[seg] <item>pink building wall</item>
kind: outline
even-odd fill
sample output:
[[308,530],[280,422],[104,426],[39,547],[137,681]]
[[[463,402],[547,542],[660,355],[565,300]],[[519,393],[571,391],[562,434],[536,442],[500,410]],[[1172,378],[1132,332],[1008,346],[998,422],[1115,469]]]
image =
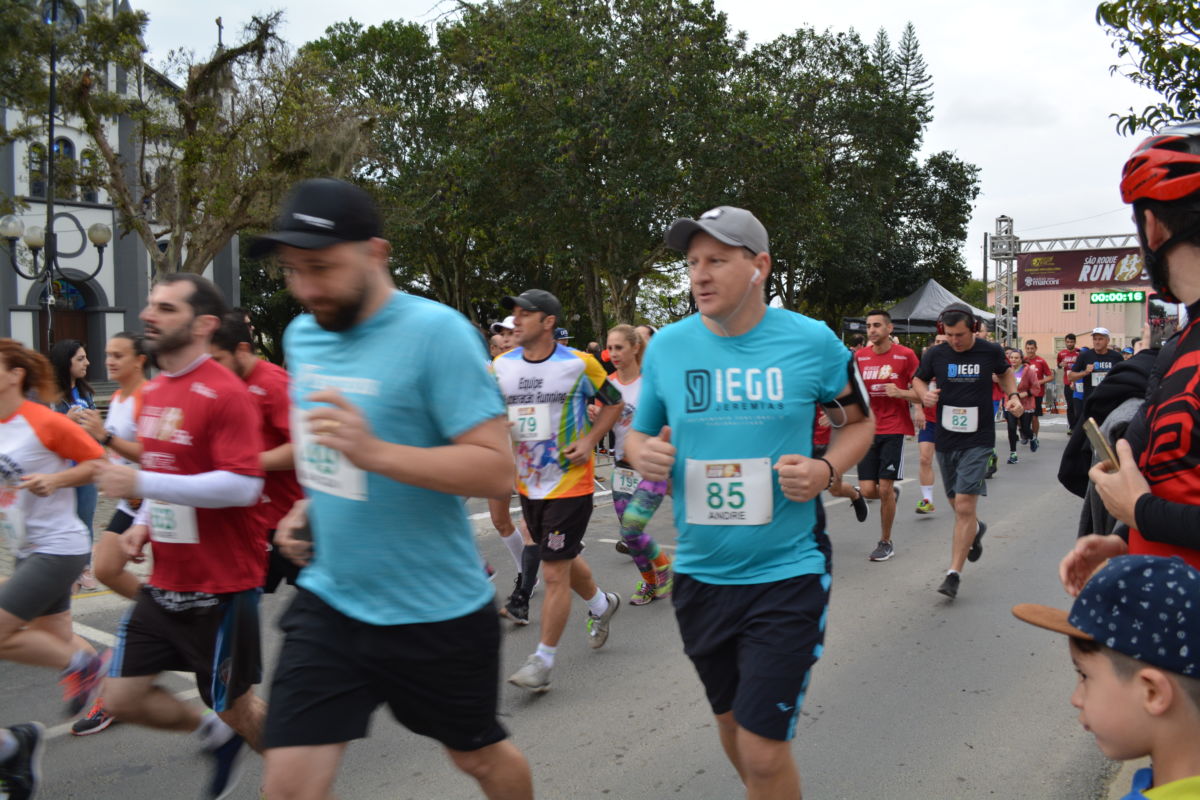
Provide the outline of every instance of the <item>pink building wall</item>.
[[[1053,356],[1064,346],[1062,342],[1067,333],[1076,333],[1078,346],[1090,346],[1090,331],[1097,326],[1111,330],[1113,347],[1124,348],[1132,338],[1141,335],[1146,316],[1146,303],[1108,304],[1092,304],[1088,297],[1094,288],[1067,290],[1057,288],[1044,290],[1026,290],[1018,293],[1018,333],[1022,344],[1029,339],[1037,340],[1040,354],[1054,366]],[[1117,287],[1103,286],[1104,291],[1123,289],[1146,291],[1146,286],[1142,284]],[[1074,294],[1075,310],[1064,310],[1064,297]],[[989,291],[989,305],[994,304],[994,298]]]

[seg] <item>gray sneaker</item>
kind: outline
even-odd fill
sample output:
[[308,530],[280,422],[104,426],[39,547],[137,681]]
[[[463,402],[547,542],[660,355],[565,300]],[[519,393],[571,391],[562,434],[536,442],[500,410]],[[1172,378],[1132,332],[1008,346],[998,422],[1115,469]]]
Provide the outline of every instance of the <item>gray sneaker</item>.
[[590,648],[598,649],[606,643],[609,633],[610,620],[619,608],[622,599],[618,594],[607,591],[608,607],[604,613],[598,617],[593,615],[589,612],[586,625]]
[[869,561],[879,562],[889,560],[894,554],[893,544],[889,541],[880,540],[874,550],[869,554]]
[[551,669],[536,653],[530,655],[523,666],[507,679],[512,684],[536,693],[545,693],[550,687],[550,679]]

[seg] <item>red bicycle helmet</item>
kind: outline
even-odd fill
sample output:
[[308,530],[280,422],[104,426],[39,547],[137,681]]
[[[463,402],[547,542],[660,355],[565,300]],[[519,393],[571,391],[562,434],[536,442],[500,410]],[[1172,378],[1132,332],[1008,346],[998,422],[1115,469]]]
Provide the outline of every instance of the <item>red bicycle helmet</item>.
[[1200,120],[1167,127],[1142,142],[1135,150],[1124,166],[1121,184],[1122,201],[1129,204],[1141,200],[1151,200],[1170,202],[1182,199],[1200,191]]

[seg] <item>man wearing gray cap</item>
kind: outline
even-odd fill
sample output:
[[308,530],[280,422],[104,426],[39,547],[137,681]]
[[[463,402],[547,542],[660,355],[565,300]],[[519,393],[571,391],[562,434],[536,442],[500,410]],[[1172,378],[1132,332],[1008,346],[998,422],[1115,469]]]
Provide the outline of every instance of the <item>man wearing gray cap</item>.
[[[749,211],[723,205],[693,219],[676,220],[666,234],[666,245],[685,252],[698,314],[659,330],[644,360],[641,400],[626,442],[628,458],[646,480],[672,480],[675,521],[679,532],[673,600],[685,651],[698,671],[716,720],[721,743],[752,797],[799,798],[800,780],[790,749],[811,669],[822,652],[829,587],[829,545],[818,495],[861,459],[874,436],[868,396],[846,349],[826,325],[793,312],[767,306],[762,288],[771,270],[767,231]],[[823,404],[835,429],[825,458],[810,458],[816,404]]]

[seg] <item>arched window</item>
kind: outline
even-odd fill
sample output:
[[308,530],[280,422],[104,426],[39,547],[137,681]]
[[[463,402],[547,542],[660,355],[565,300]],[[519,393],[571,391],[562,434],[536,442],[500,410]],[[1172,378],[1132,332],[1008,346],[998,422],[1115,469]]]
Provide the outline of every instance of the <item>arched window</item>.
[[29,191],[29,196],[35,198],[46,198],[46,171],[47,167],[45,146],[39,144],[31,144],[28,149]]
[[80,162],[79,184],[81,193],[81,199],[86,202],[93,203],[99,202],[99,191],[101,183],[100,172],[100,161],[94,150],[86,149],[81,153]]
[[73,142],[65,138],[57,138],[54,143],[55,171],[56,169],[55,190],[56,198],[74,200],[77,196],[78,179],[75,147]]

